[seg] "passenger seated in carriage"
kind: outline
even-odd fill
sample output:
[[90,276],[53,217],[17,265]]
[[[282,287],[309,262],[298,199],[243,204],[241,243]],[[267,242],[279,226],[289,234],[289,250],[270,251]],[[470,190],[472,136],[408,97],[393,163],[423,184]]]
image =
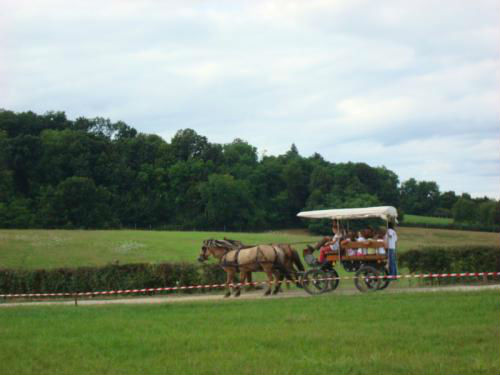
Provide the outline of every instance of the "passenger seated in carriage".
[[356,249],[354,249],[347,246],[352,242],[356,242],[357,240],[357,233],[353,231],[350,231],[348,234],[346,239],[342,241],[341,242],[342,248],[347,247],[347,250],[345,255],[350,256],[355,256],[356,254]]
[[[361,230],[363,231],[359,231],[358,234],[356,241],[358,242],[362,242],[366,241],[366,230]],[[366,254],[367,250],[364,248],[358,248],[356,252],[356,255],[361,256]]]
[[[384,229],[379,229],[375,235],[375,240],[380,241],[384,241],[385,236],[386,232]],[[385,255],[386,253],[385,247],[382,246],[377,249],[377,254],[380,255]]]
[[320,249],[319,263],[321,264],[328,263],[326,258],[327,254],[333,252],[338,254],[340,251],[340,246],[341,236],[340,231],[334,220],[332,228],[333,235],[331,239],[324,244]]

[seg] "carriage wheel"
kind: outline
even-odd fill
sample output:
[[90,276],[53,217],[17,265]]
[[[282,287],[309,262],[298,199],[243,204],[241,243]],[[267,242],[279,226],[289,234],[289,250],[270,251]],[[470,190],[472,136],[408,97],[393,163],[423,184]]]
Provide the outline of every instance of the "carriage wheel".
[[335,290],[338,286],[340,281],[339,276],[336,270],[334,269],[332,269],[328,271],[327,276],[329,278],[331,278],[331,280],[329,280],[328,279],[326,292],[330,292]]
[[375,291],[379,289],[381,283],[381,279],[377,278],[381,274],[373,267],[364,265],[358,270],[355,275],[356,277],[354,281],[356,288],[362,292],[368,292]]
[[325,279],[329,276],[323,271],[318,269],[311,269],[304,274],[302,280],[302,284],[305,290],[310,294],[315,295],[320,294],[326,291],[330,282]]
[[[390,278],[383,278],[385,279],[380,279],[380,285],[378,288],[378,290],[382,290],[386,288],[390,284],[391,280]],[[380,274],[380,276],[388,276],[388,273],[386,269],[384,268],[383,268],[379,270]]]

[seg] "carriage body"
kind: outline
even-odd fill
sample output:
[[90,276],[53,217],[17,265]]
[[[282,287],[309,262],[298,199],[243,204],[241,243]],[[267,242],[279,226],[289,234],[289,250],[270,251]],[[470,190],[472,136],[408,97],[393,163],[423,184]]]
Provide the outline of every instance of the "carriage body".
[[333,251],[326,254],[326,259],[334,265],[340,263],[346,271],[351,272],[357,271],[359,269],[364,265],[369,265],[380,270],[386,266],[388,261],[387,250],[383,241],[377,240],[355,241],[343,240],[340,245],[340,249],[337,253]]
[[[370,240],[358,241],[342,240],[337,251],[331,251],[326,253],[327,264],[320,264],[312,254],[305,251],[304,260],[313,268],[309,274],[318,279],[331,279],[326,283],[322,283],[320,288],[312,288],[312,292],[333,290],[338,286],[340,279],[335,267],[340,264],[348,272],[357,272],[354,280],[356,287],[361,291],[373,291],[383,289],[388,286],[390,279],[380,279],[379,277],[387,276],[388,253],[383,240]],[[322,210],[301,212],[296,216],[311,219],[331,219],[337,222],[351,220],[373,218],[380,218],[388,222],[392,220],[397,222],[397,210],[390,206],[378,207]],[[314,281],[310,282],[314,285]]]

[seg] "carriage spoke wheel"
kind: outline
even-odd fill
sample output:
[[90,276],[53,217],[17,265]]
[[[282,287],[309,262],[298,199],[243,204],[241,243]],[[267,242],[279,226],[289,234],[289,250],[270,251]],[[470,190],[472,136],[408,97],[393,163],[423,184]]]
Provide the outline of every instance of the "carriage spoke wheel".
[[336,270],[334,269],[330,269],[326,275],[330,280],[327,281],[327,287],[325,291],[328,292],[334,291],[338,286],[340,281],[339,276]]
[[363,292],[371,292],[380,289],[381,279],[377,278],[381,274],[373,267],[364,265],[356,273],[354,282],[357,289]]
[[328,287],[329,281],[325,279],[329,276],[323,271],[318,269],[311,269],[304,274],[302,280],[302,284],[305,290],[310,294],[315,295],[320,294],[326,291]]
[[[388,288],[387,287],[391,281],[391,279],[389,278],[382,278],[384,279],[380,279],[380,284],[378,288],[378,290],[382,290],[386,288]],[[383,268],[379,270],[380,274],[380,276],[388,276],[388,273],[386,269],[384,268]]]

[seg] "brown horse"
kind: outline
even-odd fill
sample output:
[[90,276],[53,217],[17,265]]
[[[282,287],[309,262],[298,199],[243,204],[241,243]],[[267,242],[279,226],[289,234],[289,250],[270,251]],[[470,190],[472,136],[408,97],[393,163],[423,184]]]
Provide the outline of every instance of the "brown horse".
[[[266,273],[268,280],[268,288],[264,295],[275,294],[279,291],[280,283],[276,283],[274,291],[272,291],[272,284],[275,283],[274,277],[274,273],[278,271],[282,272],[287,278],[291,278],[288,272],[284,266],[285,256],[282,250],[278,246],[265,245],[261,245],[248,248],[228,249],[222,241],[212,240],[205,240],[198,260],[202,262],[208,259],[210,255],[218,259],[221,266],[227,274],[226,287],[227,289],[225,297],[231,296],[231,285],[235,296],[240,296],[240,287],[233,284],[236,272],[240,272],[240,283],[245,284],[248,276],[251,272],[262,271]],[[280,282],[282,278],[281,273],[275,278]]]
[[[299,253],[289,244],[284,243],[282,244],[277,244],[269,244],[272,246],[278,246],[284,253],[285,257],[285,261],[284,265],[289,272],[293,278],[297,278],[297,271],[306,271],[301,261]],[[244,245],[241,241],[228,239],[225,236],[223,241],[216,242],[221,246],[234,249],[242,249],[257,246],[255,245]],[[297,267],[297,270],[293,267]]]
[[[274,246],[277,246],[284,252],[285,256],[285,267],[288,271],[295,282],[297,279],[297,271],[306,271],[301,261],[299,253],[289,244],[277,244]],[[297,286],[301,286],[298,283]],[[296,271],[295,266],[297,269]]]
[[[299,253],[289,244],[284,243],[282,244],[271,244],[269,245],[279,247],[283,252],[285,257],[284,260],[284,266],[290,276],[286,278],[294,281],[297,287],[302,288],[302,286],[298,281],[297,271],[306,271],[301,261]],[[210,246],[221,247],[228,251],[231,250],[251,248],[257,245],[245,245],[240,241],[231,239],[224,237],[224,240],[208,240],[204,241],[204,245],[210,244]],[[246,281],[252,286],[252,272],[248,272],[246,276]],[[276,277],[282,280],[282,276],[276,269],[275,273]],[[281,282],[278,287],[281,291]]]

